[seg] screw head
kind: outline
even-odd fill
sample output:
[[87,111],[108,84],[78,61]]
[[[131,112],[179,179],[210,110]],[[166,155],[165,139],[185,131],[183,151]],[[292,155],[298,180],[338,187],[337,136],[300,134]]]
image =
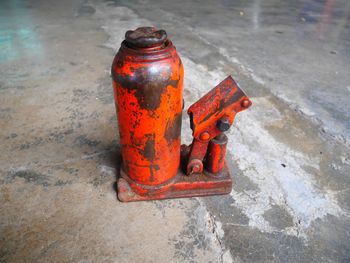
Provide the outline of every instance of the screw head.
[[194,173],[201,173],[203,170],[203,164],[201,160],[197,159],[194,159],[190,161],[187,166],[187,175],[190,175]]
[[242,101],[241,104],[242,107],[245,108],[249,107],[251,104],[249,100],[246,99]]
[[207,132],[203,132],[202,134],[201,132],[200,139],[204,141],[205,141],[209,139],[210,138],[210,134]]
[[193,173],[197,173],[201,171],[201,167],[197,164],[196,164],[192,167],[191,172]]
[[217,123],[217,127],[221,132],[225,132],[225,131],[229,130],[230,126],[229,120],[226,118],[222,118],[220,119],[219,119]]

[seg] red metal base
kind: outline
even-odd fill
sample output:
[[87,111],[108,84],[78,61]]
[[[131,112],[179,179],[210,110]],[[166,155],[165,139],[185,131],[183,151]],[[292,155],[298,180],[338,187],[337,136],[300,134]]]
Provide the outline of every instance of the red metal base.
[[193,174],[189,176],[186,175],[180,171],[178,173],[174,178],[162,185],[152,186],[140,185],[131,180],[122,170],[120,171],[121,175],[117,183],[118,187],[118,199],[123,202],[153,200],[203,196],[227,194],[231,192],[232,186],[232,178],[226,164],[222,171],[216,175],[212,175],[205,171],[200,174]]

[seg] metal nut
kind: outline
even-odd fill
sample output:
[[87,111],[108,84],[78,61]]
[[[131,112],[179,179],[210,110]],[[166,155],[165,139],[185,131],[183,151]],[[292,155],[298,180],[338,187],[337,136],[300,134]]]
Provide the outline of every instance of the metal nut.
[[210,138],[210,134],[207,132],[203,132],[202,134],[201,132],[200,139],[204,141],[205,141],[209,139]]
[[217,127],[221,132],[225,132],[225,131],[229,130],[230,126],[231,126],[229,120],[226,118],[223,118],[219,119],[217,123]]

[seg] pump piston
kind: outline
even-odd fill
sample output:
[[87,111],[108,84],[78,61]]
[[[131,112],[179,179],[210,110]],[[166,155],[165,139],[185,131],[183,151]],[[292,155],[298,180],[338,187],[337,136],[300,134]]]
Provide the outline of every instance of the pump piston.
[[184,69],[180,58],[164,30],[159,30],[153,27],[142,27],[127,32],[119,50],[114,59],[111,69],[120,138],[122,162],[120,173],[117,183],[118,199],[123,202],[225,194],[230,193],[232,186],[232,178],[229,168],[226,164],[225,157],[228,140],[224,132],[228,130],[232,124],[237,113],[250,107],[252,103],[230,75],[190,107],[187,111],[190,117],[190,126],[193,132],[193,141],[189,146],[181,145],[181,130],[183,103],[183,89]]

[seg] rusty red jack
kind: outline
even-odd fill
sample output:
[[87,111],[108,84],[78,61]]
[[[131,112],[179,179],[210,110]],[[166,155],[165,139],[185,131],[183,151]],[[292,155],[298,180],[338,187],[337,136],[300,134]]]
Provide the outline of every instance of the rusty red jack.
[[114,59],[112,67],[112,74],[121,146],[122,164],[118,181],[118,197],[122,202],[135,201],[226,194],[232,190],[232,178],[228,167],[225,161],[227,138],[224,132],[228,130],[232,124],[237,113],[250,107],[252,103],[231,77],[229,76],[194,104],[189,107],[190,125],[193,132],[193,142],[190,146],[181,145],[181,118],[184,105],[183,98],[183,80],[184,72],[181,60],[164,30],[158,30],[152,27],[142,27],[132,31],[127,31],[120,48]]

